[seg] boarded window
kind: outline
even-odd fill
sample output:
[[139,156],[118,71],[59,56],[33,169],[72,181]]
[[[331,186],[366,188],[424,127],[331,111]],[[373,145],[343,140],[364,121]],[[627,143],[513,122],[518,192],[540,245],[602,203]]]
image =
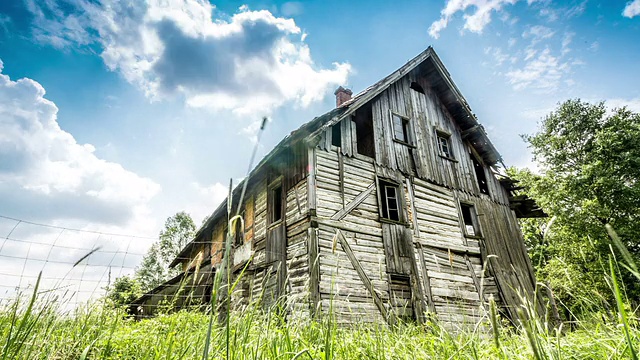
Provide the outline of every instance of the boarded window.
[[374,140],[373,119],[371,105],[366,105],[362,108],[358,109],[353,119],[356,125],[357,150],[358,154],[370,157],[375,159],[375,145]]
[[393,128],[394,138],[399,141],[405,143],[410,144],[411,141],[409,127],[409,119],[408,119],[396,114],[392,114]]
[[332,145],[338,147],[342,146],[341,145],[341,122],[338,123],[332,126]]
[[489,195],[488,183],[486,178],[484,169],[480,161],[476,157],[475,155],[471,154],[470,155],[473,164],[477,182],[478,182],[479,189],[481,193]]
[[464,224],[465,236],[481,236],[478,219],[476,213],[475,208],[472,204],[461,203],[460,205]]
[[382,218],[394,221],[401,221],[400,202],[400,197],[399,185],[389,182],[380,180],[379,183],[381,216]]
[[270,188],[269,195],[269,217],[270,223],[274,223],[280,221],[282,218],[283,213],[282,204],[282,186],[283,185],[279,184]]
[[454,159],[454,157],[452,151],[451,152],[450,135],[448,134],[437,130],[436,135],[437,133],[437,138],[438,146],[440,153],[440,155],[446,158],[453,159]]

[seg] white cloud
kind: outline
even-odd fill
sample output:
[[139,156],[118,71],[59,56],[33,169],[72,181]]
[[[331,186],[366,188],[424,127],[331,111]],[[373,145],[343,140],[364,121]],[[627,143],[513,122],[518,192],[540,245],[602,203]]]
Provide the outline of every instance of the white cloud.
[[[188,105],[216,110],[230,110],[239,115],[268,113],[286,102],[291,102],[304,106],[325,96],[329,88],[345,83],[351,69],[348,63],[334,63],[331,68],[322,69],[314,63],[309,48],[303,41],[304,36],[294,20],[276,17],[268,11],[251,11],[245,5],[231,17],[216,11],[207,0],[191,0],[123,2],[114,0],[105,0],[98,4],[84,0],[73,0],[70,10],[63,12],[49,2],[32,5],[31,10],[36,16],[34,33],[38,39],[59,46],[93,44],[99,44],[103,61],[110,70],[119,72],[126,80],[142,89],[149,98],[156,100],[171,96],[183,96]],[[88,41],[81,29],[91,29],[96,35]],[[49,9],[50,16],[45,15],[44,6]]]
[[534,25],[536,26],[531,26],[524,31],[522,35],[523,38],[531,38],[531,44],[534,45],[539,42],[550,38],[554,36],[555,32],[550,28],[540,25]]
[[26,78],[15,81],[0,72],[0,160],[0,196],[3,200],[3,210],[19,214],[37,213],[49,219],[83,219],[105,224],[124,225],[131,221],[136,211],[143,211],[148,201],[160,191],[160,186],[150,180],[125,169],[119,164],[100,159],[94,154],[95,148],[92,144],[78,144],[72,135],[60,128],[57,122],[58,107],[44,97],[45,89],[36,81]]
[[[613,98],[605,100],[605,103],[608,109],[611,110],[621,108],[626,106],[629,110],[640,114],[640,97],[636,98],[629,99],[617,98]],[[596,101],[592,101],[593,103],[598,102]]]
[[640,15],[640,0],[634,0],[632,1],[627,3],[623,11],[623,16],[630,18]]
[[439,20],[433,22],[429,29],[429,35],[434,38],[438,38],[441,31],[446,28],[449,22],[454,15],[459,12],[464,12],[470,8],[474,8],[473,12],[464,14],[463,17],[465,19],[464,30],[468,30],[475,33],[481,33],[485,26],[491,22],[491,13],[501,11],[504,5],[514,5],[519,0],[448,0],[444,8],[441,12],[441,16]]
[[546,48],[534,56],[527,60],[523,68],[518,69],[514,69],[506,73],[507,78],[516,90],[521,90],[527,88],[534,89],[544,93],[552,92],[556,90],[563,77],[570,69],[570,63],[562,61],[560,57],[552,55],[550,48]]
[[201,225],[202,220],[211,215],[212,213],[227,196],[228,194],[228,185],[224,185],[221,183],[216,183],[206,186],[204,186],[194,181],[191,186],[198,197],[197,201],[190,202],[187,206],[186,210],[192,217],[197,226]]
[[[113,235],[113,233],[153,237],[159,228],[151,215],[150,201],[162,190],[155,182],[123,168],[120,164],[103,160],[96,155],[94,145],[78,143],[72,135],[60,128],[57,119],[58,107],[45,97],[45,89],[36,81],[26,78],[15,81],[2,73],[3,64],[0,59],[0,183],[1,215],[28,221],[24,223],[0,217],[0,232],[3,238],[0,247],[0,269],[3,279],[0,290],[0,301],[15,294],[13,289],[33,286],[40,270],[43,274],[41,289],[61,289],[50,293],[68,298],[66,306],[70,307],[93,296],[101,295],[110,275],[114,277],[132,272],[153,239]],[[101,248],[74,269],[73,264],[94,248]],[[29,222],[64,227],[65,230],[40,226]],[[12,291],[4,291],[9,286]]]

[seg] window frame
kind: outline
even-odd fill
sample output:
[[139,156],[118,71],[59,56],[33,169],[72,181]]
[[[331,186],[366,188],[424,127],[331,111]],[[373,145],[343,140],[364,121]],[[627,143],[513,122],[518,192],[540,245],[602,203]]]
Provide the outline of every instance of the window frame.
[[[442,158],[452,161],[457,162],[455,155],[452,150],[451,133],[445,131],[437,128],[435,128],[436,142],[437,147],[438,151],[438,155]],[[442,138],[446,144],[447,152],[443,151],[443,148],[441,140]]]
[[[413,131],[412,127],[411,120],[408,116],[402,115],[394,111],[390,111],[391,130],[393,139],[394,142],[402,144],[409,147],[415,148]],[[403,135],[404,135],[405,139],[401,139],[397,138],[395,117],[399,118],[401,122]]]
[[[402,184],[392,179],[376,177],[377,194],[378,202],[379,218],[380,222],[383,222],[406,225],[404,211],[404,188]],[[396,211],[398,215],[398,219],[392,219],[390,215],[387,191],[388,188],[393,188],[395,192]]]
[[[481,228],[479,219],[475,204],[470,202],[460,201],[459,204],[461,225],[464,237],[469,238],[479,239],[483,238],[483,232]],[[469,213],[471,224],[467,224],[465,217],[465,208],[469,209]],[[468,231],[467,226],[471,226],[474,230],[474,234],[470,234]]]
[[[284,205],[283,191],[284,191],[283,185],[282,176],[280,176],[270,183],[267,188],[267,215],[268,225],[271,226],[279,224],[283,221],[285,216]],[[274,218],[277,202],[275,202],[275,197],[274,191],[280,187],[280,207],[279,211],[280,217],[277,219]]]

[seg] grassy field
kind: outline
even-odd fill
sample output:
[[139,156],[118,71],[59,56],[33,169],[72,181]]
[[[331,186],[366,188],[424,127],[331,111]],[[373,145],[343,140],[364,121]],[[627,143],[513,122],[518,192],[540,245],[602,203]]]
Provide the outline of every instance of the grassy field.
[[[498,323],[494,332],[489,318],[483,326],[484,331],[474,330],[454,334],[444,330],[435,323],[427,326],[403,325],[392,328],[385,326],[356,326],[352,328],[339,328],[329,319],[314,321],[285,321],[248,308],[246,312],[231,314],[228,335],[225,328],[213,326],[208,359],[216,359],[228,357],[234,359],[414,359],[419,358],[456,359],[602,359],[633,358],[635,351],[628,346],[640,339],[640,333],[632,320],[626,317],[627,328],[618,318],[605,320],[600,316],[593,319],[583,319],[570,331],[547,330],[541,321],[526,321],[517,328]],[[79,309],[73,315],[60,315],[53,300],[28,298],[20,304],[15,302],[0,310],[0,359],[202,359],[207,336],[210,317],[202,312],[184,311],[141,321],[132,321],[122,311],[96,304],[87,308]]]

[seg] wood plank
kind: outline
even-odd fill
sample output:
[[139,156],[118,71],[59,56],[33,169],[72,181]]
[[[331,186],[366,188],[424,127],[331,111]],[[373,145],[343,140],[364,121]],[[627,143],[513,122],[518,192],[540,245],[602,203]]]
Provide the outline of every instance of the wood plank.
[[375,189],[375,182],[373,182],[362,192],[354,199],[341,210],[337,212],[332,216],[331,215],[331,220],[341,220],[348,214],[365,200]]
[[376,306],[384,318],[392,324],[396,323],[394,318],[388,313],[386,308],[379,296],[373,287],[371,281],[355,256],[342,232],[338,229],[336,229],[336,234],[341,245],[351,263],[358,273],[362,281],[370,293]]

